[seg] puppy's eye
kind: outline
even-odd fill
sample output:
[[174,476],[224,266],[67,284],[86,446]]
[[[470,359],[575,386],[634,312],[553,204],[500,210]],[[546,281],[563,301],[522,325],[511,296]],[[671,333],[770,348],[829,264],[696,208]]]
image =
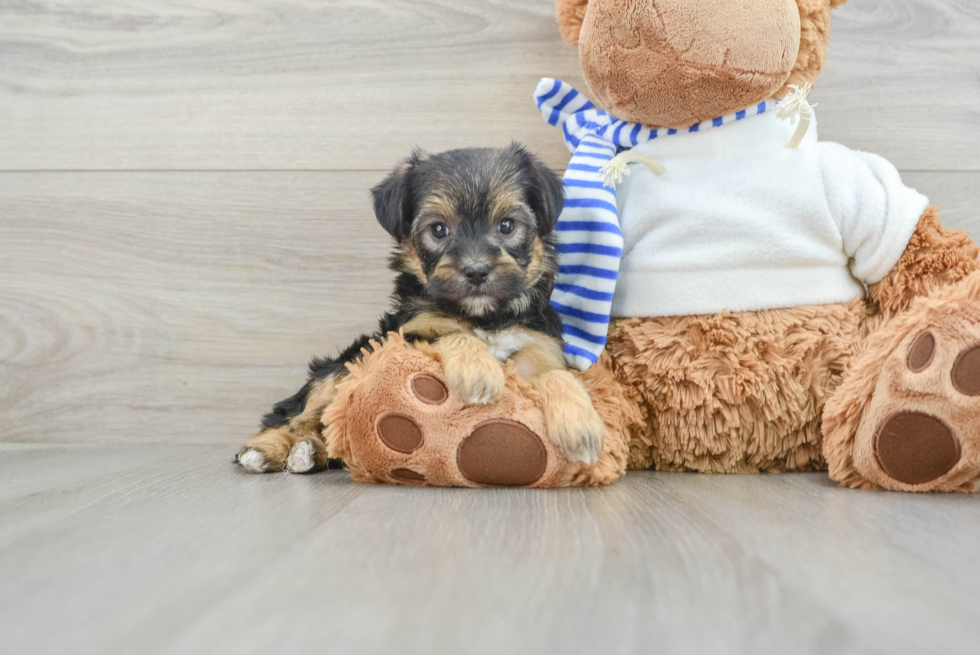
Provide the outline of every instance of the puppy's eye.
[[498,228],[501,233],[505,235],[513,234],[516,226],[514,221],[510,219],[505,219],[499,223]]
[[430,226],[430,231],[432,235],[435,239],[443,239],[449,235],[449,229],[447,225],[440,222],[441,223],[436,223]]

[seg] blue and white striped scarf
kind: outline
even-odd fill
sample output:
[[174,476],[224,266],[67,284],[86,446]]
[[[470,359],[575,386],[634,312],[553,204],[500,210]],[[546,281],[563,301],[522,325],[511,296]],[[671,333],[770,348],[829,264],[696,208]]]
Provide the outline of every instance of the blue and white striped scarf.
[[665,128],[653,129],[618,119],[598,108],[570,85],[555,79],[543,78],[537,85],[535,100],[543,117],[550,125],[561,126],[565,142],[572,155],[563,178],[566,196],[564,207],[556,226],[556,248],[559,255],[559,269],[551,301],[563,323],[566,358],[570,366],[584,370],[597,361],[605,345],[612,302],[622,254],[623,238],[619,225],[615,187],[606,185],[601,169],[619,152],[654,139],[679,133],[694,133],[765,112],[774,102],[765,101],[748,109],[710,120],[680,130]]

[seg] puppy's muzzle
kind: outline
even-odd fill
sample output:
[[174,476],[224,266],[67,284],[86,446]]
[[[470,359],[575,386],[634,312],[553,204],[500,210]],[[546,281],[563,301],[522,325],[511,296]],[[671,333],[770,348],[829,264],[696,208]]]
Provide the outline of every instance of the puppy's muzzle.
[[492,269],[488,264],[481,263],[479,264],[469,264],[460,270],[470,284],[477,287],[481,286],[487,279]]

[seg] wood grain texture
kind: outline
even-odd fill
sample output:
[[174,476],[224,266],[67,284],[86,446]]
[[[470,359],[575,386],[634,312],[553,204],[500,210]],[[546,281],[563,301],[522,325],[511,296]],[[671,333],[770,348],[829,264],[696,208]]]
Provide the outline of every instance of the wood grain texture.
[[[562,44],[553,16],[553,0],[284,0],[200,2],[114,0],[86,3],[22,0],[0,6],[0,168],[5,170],[96,169],[387,169],[415,144],[434,150],[471,145],[502,145],[517,137],[559,168],[568,160],[558,132],[541,121],[530,99],[535,84],[541,76],[559,77],[583,88],[576,51]],[[980,4],[970,0],[854,0],[836,11],[829,63],[815,93],[823,138],[879,153],[908,170],[980,170],[980,84]]]
[[238,441],[253,431],[271,403],[294,393],[305,380],[305,365],[314,354],[333,354],[364,332],[373,331],[387,302],[392,277],[385,267],[391,241],[374,219],[367,190],[382,177],[373,173],[224,173],[82,174],[0,174],[0,407],[0,441],[109,440],[216,442]]
[[977,585],[980,581],[980,497],[885,494],[835,489],[823,474],[736,477],[634,472],[612,487],[600,490],[414,489],[351,484],[346,473],[249,476],[231,466],[229,448],[177,446],[42,446],[7,444],[0,449],[0,651],[11,653],[296,653],[610,653],[655,652],[668,653],[974,653],[979,635]]
[[[314,355],[328,355],[374,327],[387,302],[392,276],[385,266],[391,243],[372,215],[366,191],[383,176],[379,173],[8,173],[0,174],[0,410],[0,442],[166,442],[239,444],[273,403],[293,393],[305,380],[305,364]],[[980,173],[911,173],[905,178],[941,205],[945,222],[980,239],[980,220],[976,208]]]

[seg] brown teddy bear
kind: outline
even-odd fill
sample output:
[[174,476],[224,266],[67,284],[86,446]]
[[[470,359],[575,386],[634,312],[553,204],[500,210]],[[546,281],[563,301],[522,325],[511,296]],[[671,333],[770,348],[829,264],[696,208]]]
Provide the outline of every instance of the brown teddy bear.
[[[557,0],[557,18],[566,43],[577,45],[590,93],[603,110],[560,81],[543,80],[536,97],[544,118],[561,129],[574,157],[565,174],[566,206],[557,227],[562,264],[552,300],[564,320],[568,362],[579,368],[609,432],[597,467],[564,462],[539,435],[545,429],[532,393],[511,370],[506,397],[496,406],[473,408],[441,395],[438,405],[420,398],[412,385],[421,373],[439,387],[439,362],[394,338],[361,363],[324,419],[331,456],[342,457],[359,480],[405,482],[390,471],[408,468],[416,484],[606,484],[629,468],[734,473],[824,470],[844,486],[915,491],[975,491],[980,473],[980,284],[978,249],[964,233],[946,229],[925,198],[902,184],[894,167],[879,157],[816,140],[816,120],[805,94],[822,68],[829,38],[830,10],[846,0]],[[409,439],[425,445],[414,456],[388,447],[380,423],[389,416],[406,416],[419,433]],[[469,462],[471,445],[482,454]]]
[[[830,10],[845,0],[741,0],[733,3],[679,0],[557,0],[557,16],[565,41],[578,47],[588,87],[622,138],[653,137],[633,148],[657,166],[632,165],[633,174],[616,188],[625,246],[606,345],[617,376],[644,417],[631,433],[630,467],[677,471],[734,472],[828,470],[844,486],[919,491],[974,491],[980,471],[980,281],[975,244],[963,233],[944,228],[934,207],[901,184],[893,167],[878,157],[817,141],[812,113],[801,95],[823,67],[830,31]],[[765,106],[791,96],[801,110],[796,129]],[[857,300],[844,279],[835,276],[845,270],[857,279]],[[615,125],[627,121],[643,130]]]

